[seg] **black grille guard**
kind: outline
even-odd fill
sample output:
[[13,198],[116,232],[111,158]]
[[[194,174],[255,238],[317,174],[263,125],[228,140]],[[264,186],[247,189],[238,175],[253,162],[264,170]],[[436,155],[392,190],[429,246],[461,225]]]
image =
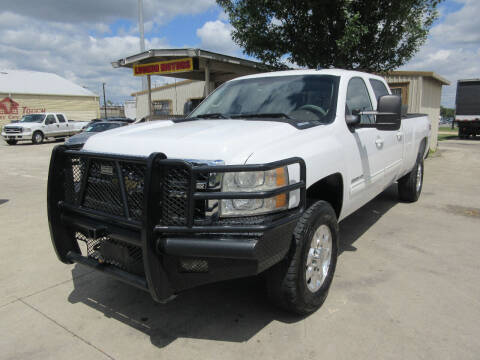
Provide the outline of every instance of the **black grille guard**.
[[[172,290],[168,285],[167,275],[156,252],[156,240],[164,234],[171,234],[261,233],[294,221],[300,217],[306,206],[306,168],[303,159],[296,157],[264,164],[238,165],[196,165],[183,160],[169,159],[162,153],[153,153],[147,157],[128,156],[70,150],[62,144],[54,148],[50,163],[47,193],[48,218],[52,242],[58,257],[62,262],[69,263],[78,262],[104,272],[118,279],[148,291],[156,301],[163,301],[171,296]],[[83,207],[81,199],[84,195],[88,174],[81,180],[80,199],[76,204],[67,203],[65,199],[66,173],[65,162],[67,158],[74,156],[81,157],[87,161],[87,169],[91,160],[110,161],[119,169],[119,162],[146,165],[143,190],[143,212],[142,219],[132,219],[129,214],[126,190],[120,174],[119,180],[123,210],[123,216],[118,216]],[[114,226],[127,232],[139,234],[138,241],[132,241],[142,248],[145,278],[107,267],[103,268],[95,264],[94,260],[82,256],[78,245],[68,224],[74,224],[88,228],[95,237],[95,232],[104,230],[89,226],[89,221],[103,222]],[[195,201],[206,200],[269,198],[284,193],[288,193],[295,190],[300,190],[300,198],[298,207],[288,211],[283,215],[259,224],[237,223],[201,225],[195,224]],[[254,171],[265,171],[295,164],[299,164],[300,178],[298,182],[268,191],[245,192],[197,191],[197,181],[201,174]],[[167,170],[174,168],[187,170],[189,180],[186,197],[185,225],[171,225],[158,223],[158,204],[155,200],[160,196],[162,178]],[[131,236],[128,241],[132,243]]]

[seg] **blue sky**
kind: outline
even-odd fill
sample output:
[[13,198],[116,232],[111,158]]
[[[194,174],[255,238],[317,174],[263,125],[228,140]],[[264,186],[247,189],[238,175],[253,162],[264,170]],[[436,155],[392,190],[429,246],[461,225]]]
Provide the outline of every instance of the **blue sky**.
[[[101,83],[106,82],[110,99],[120,103],[140,87],[140,82],[124,69],[112,69],[110,62],[139,51],[139,42],[137,26],[137,0],[45,0],[39,1],[17,0],[3,4],[0,14],[0,69],[21,69],[54,72],[71,80],[99,94]],[[480,13],[480,0],[446,0],[439,6],[440,16],[432,28],[427,41],[413,59],[400,69],[434,71],[452,81],[452,86],[444,87],[442,95],[442,105],[453,106],[456,80],[462,78],[480,77],[480,29],[477,18]],[[144,0],[145,34],[148,48],[196,47],[242,57],[246,57],[230,37],[231,27],[226,16],[213,0],[183,0],[175,3],[170,0]],[[157,84],[168,80],[156,77]]]

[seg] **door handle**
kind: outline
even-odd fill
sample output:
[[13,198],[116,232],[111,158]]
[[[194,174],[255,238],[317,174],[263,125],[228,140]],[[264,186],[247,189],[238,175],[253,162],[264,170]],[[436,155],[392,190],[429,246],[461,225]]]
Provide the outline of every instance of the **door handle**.
[[59,127],[58,123],[56,126]]
[[398,141],[401,141],[403,137],[403,133],[402,132],[398,132],[396,135]]
[[384,143],[384,140],[380,138],[377,138],[375,141],[376,146],[378,147],[382,147]]

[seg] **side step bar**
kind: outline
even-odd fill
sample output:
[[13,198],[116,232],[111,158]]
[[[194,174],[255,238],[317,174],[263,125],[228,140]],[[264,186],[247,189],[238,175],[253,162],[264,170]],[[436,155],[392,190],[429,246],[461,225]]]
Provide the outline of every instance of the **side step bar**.
[[71,261],[88,267],[108,275],[116,279],[128,284],[136,287],[145,291],[149,291],[148,288],[146,279],[136,275],[126,272],[115,267],[107,264],[101,264],[94,260],[83,256],[77,253],[71,251],[66,254],[67,259]]

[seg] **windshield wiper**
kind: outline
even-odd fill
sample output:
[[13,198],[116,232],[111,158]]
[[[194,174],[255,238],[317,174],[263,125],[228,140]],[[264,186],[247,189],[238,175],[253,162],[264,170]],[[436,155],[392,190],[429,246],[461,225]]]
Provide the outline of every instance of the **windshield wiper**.
[[206,113],[204,114],[196,115],[195,118],[208,119],[217,119],[219,118],[223,119],[227,118],[221,113]]
[[282,118],[291,119],[291,117],[286,114],[282,113],[258,113],[250,114],[252,113],[248,113],[244,114],[236,114],[229,116],[232,118]]

